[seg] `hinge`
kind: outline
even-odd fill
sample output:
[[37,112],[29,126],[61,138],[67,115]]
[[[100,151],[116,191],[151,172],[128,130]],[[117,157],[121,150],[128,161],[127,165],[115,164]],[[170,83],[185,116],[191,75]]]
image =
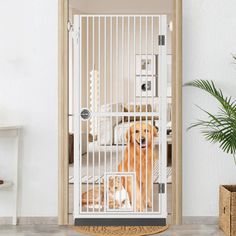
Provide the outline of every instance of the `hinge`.
[[79,27],[77,28],[73,27],[72,32],[72,37],[74,41],[78,44],[79,44],[80,32],[80,28]]
[[73,30],[73,26],[72,22],[68,21],[67,24],[67,28],[68,32],[72,32]]
[[158,38],[158,42],[159,46],[164,46],[165,44],[165,35],[159,35]]
[[168,25],[169,30],[172,32],[173,30],[173,22],[171,20]]
[[165,184],[163,183],[159,183],[159,193],[161,194],[165,193]]

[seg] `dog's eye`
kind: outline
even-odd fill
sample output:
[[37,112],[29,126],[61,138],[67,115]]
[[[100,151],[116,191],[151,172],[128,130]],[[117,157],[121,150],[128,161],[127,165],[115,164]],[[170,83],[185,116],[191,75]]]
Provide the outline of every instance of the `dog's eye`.
[[136,130],[135,133],[139,133],[139,130]]
[[115,190],[119,189],[117,188],[119,187],[115,187]]
[[150,131],[147,129],[144,130],[145,133]]

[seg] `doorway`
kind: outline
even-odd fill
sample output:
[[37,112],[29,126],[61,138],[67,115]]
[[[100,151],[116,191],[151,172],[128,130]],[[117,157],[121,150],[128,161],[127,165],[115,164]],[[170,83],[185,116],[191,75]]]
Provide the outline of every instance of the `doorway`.
[[[125,147],[125,139],[118,140],[118,135],[114,135],[115,132],[118,132],[119,128],[118,126],[121,125],[120,129],[124,132],[125,128],[124,128],[126,124],[123,120],[127,117],[127,123],[129,123],[129,128],[131,123],[135,121],[137,122],[137,120],[132,121],[132,118],[134,118],[136,110],[134,113],[131,113],[132,107],[131,107],[133,104],[133,108],[140,109],[142,113],[142,105],[144,104],[140,103],[140,99],[141,100],[145,101],[152,100],[151,97],[154,97],[154,105],[155,103],[155,97],[157,93],[157,89],[158,86],[153,85],[153,80],[150,81],[148,75],[147,77],[144,73],[142,76],[142,70],[141,68],[141,77],[143,77],[143,81],[139,80],[140,83],[136,82],[135,83],[133,79],[125,81],[126,87],[128,87],[128,85],[127,81],[130,81],[129,87],[135,88],[138,90],[137,88],[140,88],[140,93],[132,94],[129,95],[129,97],[137,98],[137,104],[139,104],[139,107],[134,106],[135,99],[129,99],[128,110],[127,114],[124,115],[118,114],[119,112],[124,112],[124,108],[121,108],[121,111],[120,111],[116,114],[111,114],[115,112],[113,112],[109,110],[107,116],[108,117],[103,117],[104,120],[110,120],[110,122],[106,122],[107,124],[111,124],[115,123],[111,120],[118,120],[117,124],[114,125],[115,127],[107,125],[105,126],[108,126],[109,131],[105,132],[108,137],[108,138],[103,137],[99,134],[97,125],[95,124],[97,123],[102,124],[100,114],[96,114],[99,116],[92,116],[92,117],[89,121],[85,122],[81,122],[81,123],[83,127],[84,131],[89,130],[91,131],[87,132],[80,132],[80,134],[81,144],[85,143],[85,146],[80,149],[82,155],[82,153],[86,153],[89,148],[93,149],[92,145],[96,142],[100,142],[101,144],[101,140],[105,141],[106,142],[101,145],[103,145],[103,149],[106,148],[110,151],[108,151],[104,152],[108,159],[113,155],[109,154],[112,153],[116,151],[116,146],[118,146],[118,148],[122,149],[121,146]],[[171,73],[171,69],[173,68],[172,59],[172,55],[173,49],[171,46],[171,33],[172,34],[170,29],[172,26],[171,20],[172,21],[171,17],[173,17],[172,13],[168,13],[167,20],[169,27],[168,29],[167,27],[168,32],[166,39],[170,39],[169,40],[169,47],[170,53],[165,53],[167,54],[167,58],[166,59],[168,62],[169,70],[167,70],[168,75],[167,76],[169,75],[169,79],[167,79],[167,92],[166,94],[168,98],[168,102],[166,104],[166,108],[167,108],[166,112],[168,120],[166,120],[166,123],[170,122],[168,128],[168,132],[166,137],[170,137],[172,130],[171,124],[172,113],[172,103],[171,92],[173,88],[171,88],[171,83],[173,79],[173,76],[171,76],[173,73],[173,69]],[[171,205],[171,203],[173,199],[171,196],[172,188],[172,182],[171,177],[173,177],[172,165],[173,159],[172,161],[173,153],[171,150],[173,146],[172,143],[172,139],[169,139],[169,142],[166,143],[167,148],[168,156],[166,156],[166,166],[165,171],[164,169],[165,174],[162,173],[162,177],[167,180],[163,182],[167,181],[167,190],[171,193],[167,194],[168,202],[168,210],[169,216],[172,212]],[[153,53],[153,55],[148,55],[151,53],[147,52],[147,53],[140,51],[140,53],[134,53],[130,53],[130,58],[132,54],[133,59],[131,60],[136,62],[134,63],[136,64],[140,63],[141,67],[142,68],[142,61],[145,67],[145,61],[147,68],[150,64],[154,63],[151,67],[155,68],[154,67],[153,65],[157,65],[157,69],[159,67],[158,62],[157,54]],[[70,160],[69,176],[70,176],[68,185],[69,187],[69,200],[70,198],[68,211],[69,213],[68,217],[72,218],[71,213],[74,211],[72,207],[73,197],[71,197],[75,194],[72,194],[74,186],[73,186],[75,179],[74,180],[73,167],[73,158],[69,154]],[[69,44],[69,52],[73,55],[72,58],[73,58],[72,63],[69,63],[69,78],[73,78],[69,80],[69,101],[73,101],[74,92],[73,88],[75,84],[74,83],[73,63],[74,57],[72,45]],[[81,187],[85,186],[87,187],[83,190],[89,190],[91,186],[91,184],[95,184],[95,188],[96,186],[96,181],[101,184],[101,181],[105,181],[100,178],[101,176],[98,177],[99,181],[96,180],[96,174],[92,177],[93,173],[91,174],[82,175],[81,178],[85,180],[81,181],[82,184]],[[69,127],[70,135],[69,142],[68,144],[72,146],[74,137],[73,134],[73,128],[74,130],[73,123],[74,125],[73,119],[74,111],[73,102],[69,102]],[[70,7],[70,13],[71,19],[72,21],[72,16],[79,13],[80,14],[86,10],[88,11],[88,5],[79,4],[81,5],[79,6],[84,6],[80,9],[76,9],[75,7]],[[138,114],[140,118],[141,117],[149,118],[145,120],[144,123],[148,123],[149,121],[150,114],[148,108],[150,104],[151,106],[150,102],[148,102],[143,105],[147,109],[142,114]],[[93,110],[90,103],[95,103],[95,101],[89,101],[89,99],[84,99],[86,100],[85,105],[87,105],[82,107],[89,108],[88,111],[94,114],[96,113],[96,105],[91,105],[95,107],[95,110]],[[145,30],[145,21],[147,18],[147,26],[151,25],[151,16],[154,14],[148,14],[145,16],[143,16],[143,19],[144,25],[140,24],[143,29],[144,32]],[[133,29],[134,23],[134,18],[129,18],[125,19],[124,20],[124,28],[129,26]],[[142,94],[142,85],[148,87],[150,84],[151,81],[151,87],[152,87],[156,88],[156,89],[144,91],[144,94]],[[95,67],[94,69],[92,65],[91,71],[90,69],[89,73],[92,72],[92,80],[95,84],[96,79],[95,78],[96,72]],[[93,17],[92,19],[91,17],[90,21],[91,26],[88,27],[90,32],[90,29],[91,31],[93,27],[92,28],[93,20],[94,20],[94,26],[98,25],[98,21],[96,22]],[[108,27],[109,28],[114,24],[116,19],[114,15],[114,18],[110,18],[107,24],[110,24]],[[151,117],[152,119],[150,123],[155,126],[155,122],[154,122],[157,115],[157,114],[152,113]],[[115,91],[113,88],[114,92],[114,96],[108,95],[107,99],[113,99],[115,102],[116,94],[115,96]],[[96,161],[96,154],[94,155],[95,151],[94,153],[92,149],[90,160],[91,159],[92,162],[93,156],[95,157],[95,163]],[[74,2],[78,3],[80,1],[71,1],[69,6],[74,6],[73,3]],[[130,71],[135,71],[135,67],[131,65]],[[120,155],[115,155],[115,157],[122,156],[124,152],[122,150]],[[153,112],[154,107],[157,107],[155,105],[150,107],[152,112]],[[129,89],[126,90],[128,91],[123,93],[123,95],[128,94]],[[103,172],[103,179],[107,179],[106,174],[105,176]],[[124,101],[122,105],[127,105],[127,101]],[[160,182],[160,181],[157,180],[156,183],[157,187]],[[120,20],[121,28],[122,26],[122,16]],[[107,86],[111,86],[111,82],[110,81],[107,85]],[[115,106],[115,108],[112,107],[111,109],[115,109],[117,106],[118,101]],[[157,172],[152,176],[154,177],[158,175]],[[114,149],[114,150],[109,149],[112,145]],[[113,36],[113,33],[111,37],[115,38],[115,32]],[[72,36],[70,33],[69,36],[72,40]],[[143,42],[145,42],[145,33],[144,36]],[[135,72],[135,76],[136,78],[138,73]],[[153,78],[155,74],[153,71],[152,76]],[[98,19],[97,11],[95,15]],[[120,94],[120,99],[122,99],[122,94]],[[112,100],[111,102],[110,100],[109,104],[113,104]],[[106,40],[110,42],[110,39],[109,38]],[[173,5],[171,5],[171,9],[173,9]],[[119,11],[118,7],[115,11]],[[128,33],[125,37],[123,38],[128,37]],[[108,71],[108,74],[113,72]],[[91,83],[89,83],[88,86],[91,86]],[[120,84],[117,88],[121,87],[121,85]],[[86,140],[85,142],[81,141],[83,140],[81,139]],[[113,50],[114,55],[115,54],[115,50]],[[95,63],[89,62],[93,65]],[[115,77],[113,83],[114,84],[116,80],[115,81]],[[90,177],[92,180],[88,181]],[[120,161],[118,157],[118,164],[119,162]],[[86,211],[88,207],[89,206],[86,206]],[[102,19],[103,21],[103,25],[104,23],[104,19]],[[111,24],[111,20],[114,22]],[[149,38],[149,33],[147,33],[147,34]],[[90,75],[87,77],[89,77],[91,81]],[[81,174],[84,171],[80,171]],[[121,176],[122,179],[125,176]],[[150,17],[150,23],[149,21],[148,17],[149,19]],[[127,69],[129,68],[125,69],[123,70],[129,70]],[[105,99],[103,94],[103,99]],[[165,165],[163,161],[161,162]],[[136,21],[137,21],[138,24],[138,18]],[[138,31],[138,28],[135,30]],[[168,38],[169,33],[170,37]],[[142,47],[145,48],[145,45]],[[105,107],[106,112],[107,108]],[[103,128],[107,128],[108,127],[103,127]],[[108,141],[109,137],[110,136],[110,141],[109,139]],[[108,174],[110,173],[107,170]],[[138,45],[138,41],[137,39],[137,43]],[[95,52],[95,54],[97,53],[99,52]],[[109,54],[107,57],[111,54],[107,53]],[[168,107],[169,105],[169,109],[168,111]],[[121,117],[121,121],[119,121],[120,119]],[[122,137],[122,133],[120,136]],[[108,144],[109,142],[109,146],[108,148]],[[117,176],[113,176],[111,177],[115,177]],[[100,120],[98,123],[99,118]],[[163,165],[162,163],[160,166]],[[112,70],[115,71],[115,69]],[[73,222],[72,219],[71,222]],[[86,18],[85,21],[87,20]],[[122,82],[121,80],[120,83]],[[84,124],[87,123],[86,125]],[[115,27],[114,30],[115,31]]]

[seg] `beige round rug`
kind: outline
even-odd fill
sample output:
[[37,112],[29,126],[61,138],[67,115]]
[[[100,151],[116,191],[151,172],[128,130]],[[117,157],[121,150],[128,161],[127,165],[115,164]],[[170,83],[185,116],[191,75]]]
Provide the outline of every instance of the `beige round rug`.
[[168,229],[168,226],[76,226],[75,225],[74,230],[81,233],[85,233],[90,235],[105,236],[125,236],[129,235],[136,236],[150,235],[160,233]]

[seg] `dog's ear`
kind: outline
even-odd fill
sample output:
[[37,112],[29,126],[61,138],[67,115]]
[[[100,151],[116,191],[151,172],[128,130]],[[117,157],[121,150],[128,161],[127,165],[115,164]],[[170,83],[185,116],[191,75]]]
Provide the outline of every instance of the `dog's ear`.
[[156,127],[154,125],[153,127],[152,130],[153,128],[153,133],[154,137],[157,137],[158,135],[158,131]]
[[130,142],[129,141],[130,136],[129,138],[130,133],[130,129],[131,128],[127,129],[125,136],[125,137],[126,142]]
[[132,128],[134,126],[130,126],[132,127],[129,127],[130,128],[126,131],[125,138],[127,142],[130,142],[130,139],[132,142],[131,134],[132,136]]

